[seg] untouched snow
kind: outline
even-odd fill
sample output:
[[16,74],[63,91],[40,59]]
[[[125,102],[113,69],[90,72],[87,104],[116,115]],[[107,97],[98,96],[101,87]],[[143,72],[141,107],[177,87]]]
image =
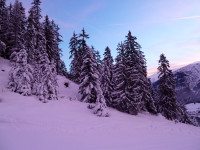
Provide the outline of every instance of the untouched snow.
[[[55,101],[49,101],[49,103],[42,103],[35,97],[27,97],[11,92],[5,88],[8,82],[9,62],[0,58],[0,127],[0,150],[200,150],[200,128],[180,123],[175,124],[174,122],[166,120],[161,116],[154,116],[147,114],[140,114],[137,116],[133,116],[110,109],[111,116],[106,118],[102,117],[98,117],[92,114],[91,110],[87,109],[87,104],[77,101],[77,95],[78,87],[77,85],[61,76],[58,76],[60,88],[59,100]],[[62,83],[69,82],[69,88],[65,88]],[[1,71],[3,68],[6,71]]]

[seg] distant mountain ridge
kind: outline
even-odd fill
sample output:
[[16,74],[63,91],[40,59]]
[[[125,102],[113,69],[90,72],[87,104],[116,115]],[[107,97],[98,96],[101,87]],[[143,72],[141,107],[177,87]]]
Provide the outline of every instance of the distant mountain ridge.
[[[173,71],[175,81],[177,97],[178,101],[179,101],[185,104],[195,102],[200,102],[200,62],[196,62],[191,64],[190,64],[181,68],[177,69]],[[158,73],[154,74],[155,75],[150,76],[150,78],[155,88],[156,87],[157,87],[159,83],[158,78]]]

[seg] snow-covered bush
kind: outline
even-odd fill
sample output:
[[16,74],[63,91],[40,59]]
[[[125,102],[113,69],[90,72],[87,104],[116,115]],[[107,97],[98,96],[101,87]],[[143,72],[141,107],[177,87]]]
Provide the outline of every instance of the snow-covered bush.
[[9,75],[9,82],[8,87],[13,91],[21,94],[25,96],[30,95],[31,95],[32,91],[31,93],[32,88],[33,78],[32,74],[33,72],[31,67],[28,63],[27,65],[27,55],[26,50],[22,49],[18,52],[14,52],[11,54],[12,64],[12,68]]

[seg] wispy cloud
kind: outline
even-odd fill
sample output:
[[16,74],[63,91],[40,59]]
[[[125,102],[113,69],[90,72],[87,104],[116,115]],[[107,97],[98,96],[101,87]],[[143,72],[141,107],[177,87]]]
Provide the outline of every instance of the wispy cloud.
[[175,19],[175,20],[179,20],[192,19],[200,18],[200,16],[192,16],[188,17],[180,17]]

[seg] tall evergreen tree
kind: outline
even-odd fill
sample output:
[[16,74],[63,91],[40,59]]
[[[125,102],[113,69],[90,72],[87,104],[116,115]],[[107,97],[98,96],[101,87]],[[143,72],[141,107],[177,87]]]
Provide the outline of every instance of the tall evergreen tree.
[[48,16],[45,16],[45,19],[43,23],[44,28],[44,32],[46,41],[46,51],[48,55],[48,57],[50,61],[54,61],[56,68],[57,73],[63,75],[65,75],[66,71],[66,68],[64,63],[61,59],[61,54],[62,50],[59,47],[59,43],[62,42],[61,37],[61,35],[59,33],[59,28],[52,19],[52,21],[50,21]]
[[126,94],[128,98],[128,102],[126,103],[129,103],[127,107],[128,111],[129,109],[131,110],[133,114],[137,114],[139,112],[144,109],[144,102],[142,101],[143,91],[142,86],[143,84],[141,72],[142,71],[141,68],[142,67],[140,63],[140,53],[141,46],[136,42],[137,38],[133,36],[132,35],[130,31],[126,37],[126,40],[124,41],[125,49],[125,62],[126,70],[125,70],[127,81],[126,90]]
[[[117,92],[119,96],[114,96],[114,106],[118,108],[119,110],[127,112],[135,115],[139,112],[144,111],[148,111],[151,113],[156,113],[156,109],[154,105],[154,101],[152,97],[150,92],[149,83],[147,78],[146,63],[143,53],[140,49],[141,49],[141,46],[136,42],[137,38],[133,36],[132,35],[130,31],[126,37],[126,39],[122,45],[121,43],[121,47],[123,47],[123,52],[124,53],[119,53],[118,60],[121,67],[122,68],[114,70],[115,75],[114,73],[114,78],[116,78],[115,76],[120,76],[122,77],[121,81],[115,81],[115,83],[114,95],[118,95],[116,94]],[[121,57],[122,55],[123,54],[123,57]],[[118,64],[117,62],[116,67]]]
[[8,36],[10,23],[9,22],[10,15],[9,14],[9,10],[7,6],[6,5],[6,0],[0,0],[0,37],[1,45],[4,45],[4,50],[2,50],[1,55],[5,57],[6,58],[10,58],[7,55],[7,46]]
[[46,53],[46,40],[45,38],[43,26],[40,20],[42,18],[40,5],[41,3],[41,1],[39,0],[35,0],[32,2],[32,6],[29,11],[28,22],[27,30],[26,35],[27,43],[26,41],[26,46],[28,50],[28,62],[32,64],[36,64],[39,60],[41,58],[37,57],[40,56],[41,53]]
[[101,81],[101,85],[104,97],[105,97],[106,102],[107,106],[112,106],[112,100],[113,84],[113,59],[111,53],[111,51],[109,47],[106,47],[104,54],[103,65]]
[[11,8],[10,22],[9,39],[7,44],[8,52],[9,50],[8,55],[9,55],[15,51],[20,51],[20,50],[25,48],[25,37],[24,37],[26,30],[26,21],[25,10],[22,5],[22,3],[17,0],[16,0],[14,4],[12,10]]
[[105,109],[106,109],[106,103],[101,89],[100,84],[99,76],[97,68],[97,64],[94,58],[94,55],[89,47],[87,47],[83,60],[83,64],[81,68],[82,68],[81,73],[81,83],[79,88],[79,92],[81,96],[81,99],[79,99],[83,102],[92,103],[94,104],[90,104],[88,108],[93,109],[94,113],[98,115],[99,116],[108,116],[108,114]]
[[80,33],[77,37],[77,33],[76,35],[74,31],[74,33],[73,36],[70,41],[70,54],[71,52],[70,58],[72,58],[71,66],[70,70],[71,74],[73,77],[72,77],[76,83],[80,83],[81,80],[80,75],[81,67],[83,63],[83,58],[87,49],[86,39],[90,38],[89,37],[89,36],[85,31],[83,27],[82,32],[82,33]]
[[49,19],[48,14],[47,16],[46,14],[45,19],[43,23],[44,29],[44,33],[46,41],[46,49],[49,60],[53,60],[55,59],[55,55],[56,51],[54,48],[54,46],[53,46],[55,42],[54,39],[54,35],[53,28]]
[[125,63],[125,50],[123,42],[119,43],[117,48],[118,54],[116,58],[116,63],[113,68],[113,82],[114,88],[112,94],[112,107],[113,107],[121,111],[126,112],[128,113],[127,106],[126,88],[127,82],[125,71],[126,68]]
[[62,41],[62,37],[60,33],[59,32],[60,29],[58,25],[52,20],[51,23],[52,29],[53,27],[54,39],[54,43],[53,45],[55,53],[54,56],[55,56],[54,61],[56,68],[57,73],[61,75],[67,76],[67,70],[65,64],[61,59],[62,54],[62,50],[59,46]]
[[168,119],[173,120],[177,119],[178,117],[178,106],[176,101],[175,92],[175,87],[173,75],[172,71],[168,68],[170,67],[169,62],[166,58],[164,54],[161,54],[160,57],[158,70],[159,72],[159,77],[158,75],[159,81],[159,88],[158,86],[159,94],[159,103],[158,101],[159,108],[159,112]]
[[80,73],[80,69],[81,69],[79,65],[80,64],[78,60],[79,60],[78,44],[78,36],[74,31],[72,38],[71,37],[69,45],[70,51],[70,57],[68,58],[72,59],[72,60],[70,64],[70,75],[72,76],[72,80],[78,83],[79,81]]

